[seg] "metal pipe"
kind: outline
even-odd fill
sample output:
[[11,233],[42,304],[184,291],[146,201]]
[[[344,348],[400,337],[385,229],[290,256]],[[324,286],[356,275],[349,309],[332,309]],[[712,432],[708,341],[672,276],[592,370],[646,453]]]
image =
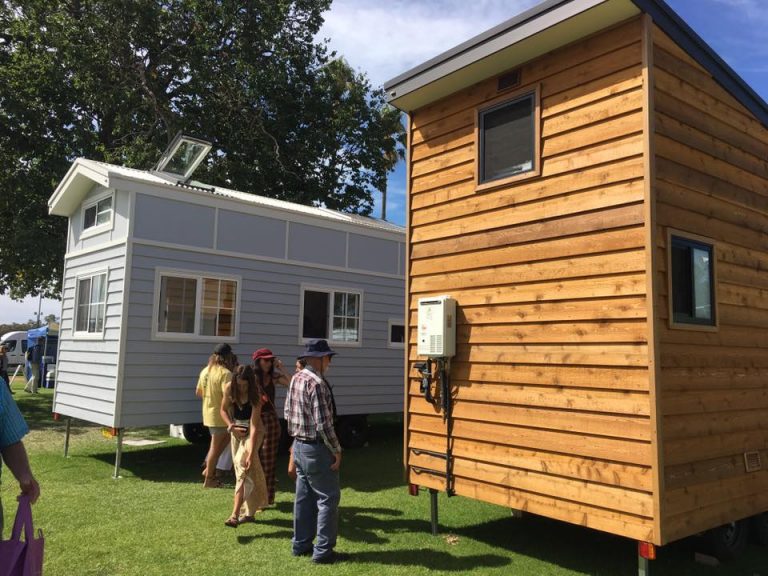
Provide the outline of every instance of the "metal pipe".
[[120,470],[123,444],[123,428],[119,428],[117,436],[117,444],[115,464],[115,468],[113,478],[118,479],[120,478],[119,474]]
[[70,439],[71,423],[71,418],[67,418],[65,435],[64,452],[64,457],[66,458],[68,457],[69,443]]
[[437,490],[431,488],[429,489],[430,495],[431,521],[431,528],[433,536],[437,536],[438,532],[438,495]]

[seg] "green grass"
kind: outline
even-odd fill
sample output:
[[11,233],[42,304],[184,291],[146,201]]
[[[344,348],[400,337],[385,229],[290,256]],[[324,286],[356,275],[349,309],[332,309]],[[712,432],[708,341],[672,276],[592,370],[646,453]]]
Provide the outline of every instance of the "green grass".
[[[463,498],[440,495],[440,536],[430,536],[429,496],[409,497],[402,479],[401,422],[396,418],[373,419],[369,447],[345,453],[342,469],[342,493],[339,550],[352,554],[350,561],[334,566],[312,566],[308,559],[291,557],[292,499],[290,482],[281,476],[276,507],[258,516],[258,523],[232,529],[222,526],[231,509],[231,489],[203,490],[199,468],[205,448],[167,437],[167,427],[127,431],[126,437],[161,439],[164,444],[147,447],[125,447],[121,480],[112,480],[115,439],[105,438],[98,427],[73,422],[69,459],[63,457],[64,424],[50,418],[51,392],[45,389],[38,397],[24,394],[19,380],[15,396],[33,431],[25,440],[43,495],[34,509],[36,525],[44,530],[46,541],[45,575],[229,575],[233,574],[294,575],[310,570],[314,574],[418,575],[423,574],[505,574],[545,576],[637,574],[634,542],[622,538],[534,516],[514,520],[507,509]],[[700,576],[768,575],[767,551],[752,546],[741,560],[717,569],[693,563],[694,544],[685,541],[660,549],[660,559],[653,564],[653,575]],[[5,509],[6,537],[15,511],[14,500],[18,488],[6,469],[1,491]],[[279,462],[279,471],[285,470],[285,457]]]

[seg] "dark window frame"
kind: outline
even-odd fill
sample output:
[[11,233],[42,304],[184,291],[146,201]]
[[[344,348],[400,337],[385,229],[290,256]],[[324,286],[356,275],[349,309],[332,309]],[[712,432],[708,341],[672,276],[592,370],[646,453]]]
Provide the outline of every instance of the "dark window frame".
[[[698,237],[694,237],[671,230],[668,236],[668,286],[669,312],[670,326],[678,328],[711,329],[717,329],[718,323],[716,273],[716,246],[714,241]],[[708,271],[709,306],[710,317],[696,317],[696,308],[706,304],[696,302],[696,295],[694,263],[695,250],[707,251],[709,260]],[[689,250],[690,254],[686,269],[681,271],[674,250]],[[680,306],[686,306],[689,310],[680,310]],[[687,283],[684,287],[679,285],[683,281]]]
[[[362,345],[363,335],[363,303],[364,293],[361,289],[312,285],[301,285],[300,299],[299,343],[303,344],[314,338],[324,338],[332,345],[344,347],[358,347]],[[325,329],[322,334],[318,332],[315,336],[306,333],[308,319],[306,309],[306,295],[308,293],[325,294],[327,298],[327,305],[324,310],[325,316],[321,323],[326,325]],[[333,337],[338,319],[344,326],[341,330],[346,335],[348,329],[356,331],[356,339],[337,339]],[[336,301],[337,296],[343,296],[345,301],[343,313],[337,313]],[[348,314],[349,296],[355,296],[355,314]]]
[[[524,89],[500,97],[485,103],[475,109],[475,191],[481,191],[496,188],[518,181],[541,176],[541,125],[540,102],[540,87],[537,85],[533,87],[529,86]],[[484,137],[484,120],[486,115],[528,99],[532,102],[532,165],[530,169],[493,179],[483,179],[485,150]]]

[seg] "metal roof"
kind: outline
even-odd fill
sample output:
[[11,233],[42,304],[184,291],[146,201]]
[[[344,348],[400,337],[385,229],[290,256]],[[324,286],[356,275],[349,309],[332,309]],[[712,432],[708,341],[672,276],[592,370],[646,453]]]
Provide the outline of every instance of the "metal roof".
[[473,84],[612,25],[641,12],[647,13],[660,28],[684,49],[728,91],[758,118],[764,125],[768,127],[768,104],[725,62],[662,0],[546,0],[540,4],[492,28],[384,83],[389,103],[406,111],[414,110]]
[[69,216],[81,203],[87,193],[94,184],[100,184],[106,187],[115,187],[109,183],[113,178],[124,179],[157,186],[177,188],[199,194],[222,197],[247,204],[348,225],[357,226],[400,234],[404,234],[405,228],[386,221],[360,215],[341,212],[322,207],[308,206],[192,181],[180,185],[176,181],[150,171],[135,169],[82,158],[74,162],[65,176],[59,184],[49,200],[49,213],[62,216]]

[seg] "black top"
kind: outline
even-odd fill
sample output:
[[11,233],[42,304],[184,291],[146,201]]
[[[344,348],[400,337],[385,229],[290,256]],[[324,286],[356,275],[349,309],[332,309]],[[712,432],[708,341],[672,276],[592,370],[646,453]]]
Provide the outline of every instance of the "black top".
[[243,420],[249,422],[252,414],[253,406],[249,401],[244,405],[240,407],[237,403],[233,403],[232,407],[232,411],[233,419],[238,421]]

